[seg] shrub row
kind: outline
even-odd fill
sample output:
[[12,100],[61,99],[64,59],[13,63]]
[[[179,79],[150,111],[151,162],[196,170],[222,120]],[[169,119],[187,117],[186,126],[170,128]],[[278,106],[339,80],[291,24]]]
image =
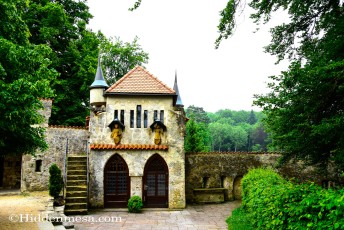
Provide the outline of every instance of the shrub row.
[[339,190],[325,189],[312,183],[297,184],[284,179],[274,171],[266,169],[252,169],[242,180],[242,190],[243,194],[242,207],[249,214],[251,224],[257,229],[344,229],[344,189]]

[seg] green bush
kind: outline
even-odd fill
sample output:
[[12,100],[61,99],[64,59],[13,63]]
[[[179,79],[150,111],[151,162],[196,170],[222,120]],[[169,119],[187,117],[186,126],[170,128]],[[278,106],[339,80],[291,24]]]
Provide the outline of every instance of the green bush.
[[141,212],[142,207],[143,205],[141,197],[137,196],[132,196],[128,201],[128,211],[131,213],[137,213]]
[[251,223],[255,229],[344,229],[344,189],[338,190],[324,189],[319,186],[312,183],[299,184],[295,184],[284,179],[275,172],[271,170],[261,169],[253,169],[243,178],[242,183],[243,196],[242,205],[244,209],[249,215]]
[[49,169],[50,176],[49,177],[49,195],[55,198],[56,199],[59,197],[60,193],[62,190],[64,185],[63,178],[61,174],[61,171],[56,164],[52,164]]
[[241,207],[237,207],[239,208],[234,209],[231,216],[227,218],[226,222],[227,222],[229,230],[252,230],[254,229],[250,222],[250,218],[249,214]]

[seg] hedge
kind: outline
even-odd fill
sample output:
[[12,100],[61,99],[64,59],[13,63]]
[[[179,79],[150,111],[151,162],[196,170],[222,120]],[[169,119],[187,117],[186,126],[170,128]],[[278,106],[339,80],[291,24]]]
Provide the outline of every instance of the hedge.
[[325,189],[312,183],[297,184],[284,179],[278,174],[272,170],[259,168],[251,170],[242,178],[242,189],[243,195],[242,202],[242,206],[245,212],[249,213],[251,224],[257,229],[344,229],[344,189],[337,190]]

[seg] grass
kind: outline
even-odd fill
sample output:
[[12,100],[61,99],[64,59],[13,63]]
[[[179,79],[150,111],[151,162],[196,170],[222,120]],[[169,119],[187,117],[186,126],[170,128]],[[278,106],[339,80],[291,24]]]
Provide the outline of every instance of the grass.
[[228,229],[231,230],[254,230],[250,222],[250,218],[248,214],[244,211],[242,207],[237,207],[239,208],[234,209],[232,213],[232,216],[228,217],[226,221],[228,225]]

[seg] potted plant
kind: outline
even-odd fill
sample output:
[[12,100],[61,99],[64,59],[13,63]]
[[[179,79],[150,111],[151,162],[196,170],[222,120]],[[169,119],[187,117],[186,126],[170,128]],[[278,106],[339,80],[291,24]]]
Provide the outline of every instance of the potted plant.
[[56,164],[52,164],[49,169],[49,175],[50,173],[49,180],[49,195],[53,197],[54,198],[54,202],[53,206],[62,206],[64,205],[64,201],[63,196],[60,196],[60,194],[62,190],[64,185],[63,178],[61,174],[61,170],[59,168]]

